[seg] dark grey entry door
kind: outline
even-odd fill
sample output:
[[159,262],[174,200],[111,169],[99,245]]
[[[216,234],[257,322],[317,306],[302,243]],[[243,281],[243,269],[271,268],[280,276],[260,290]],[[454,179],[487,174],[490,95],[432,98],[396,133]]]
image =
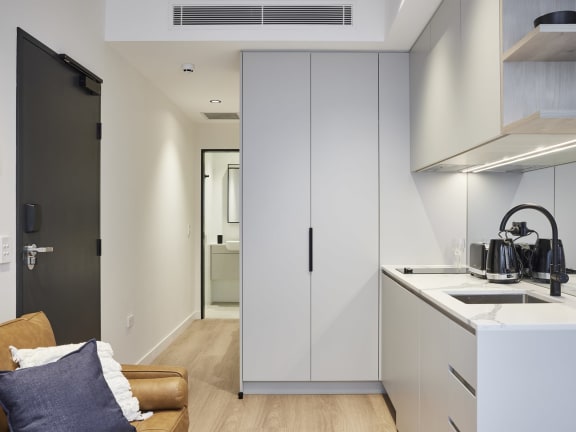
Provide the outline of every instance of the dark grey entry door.
[[100,338],[100,104],[100,79],[66,56],[57,54],[22,30],[18,28],[17,67],[17,223],[17,311],[18,315],[41,310],[46,313],[52,324],[58,343],[77,342],[91,338]]

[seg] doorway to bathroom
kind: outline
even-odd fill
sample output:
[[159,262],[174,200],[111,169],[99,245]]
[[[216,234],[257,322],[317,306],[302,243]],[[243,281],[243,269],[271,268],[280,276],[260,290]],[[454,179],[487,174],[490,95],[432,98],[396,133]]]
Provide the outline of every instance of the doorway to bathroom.
[[201,193],[201,228],[202,232],[201,269],[201,318],[239,319],[240,273],[240,225],[239,221],[240,207],[240,164],[239,150],[219,149],[202,150],[201,157],[202,188]]

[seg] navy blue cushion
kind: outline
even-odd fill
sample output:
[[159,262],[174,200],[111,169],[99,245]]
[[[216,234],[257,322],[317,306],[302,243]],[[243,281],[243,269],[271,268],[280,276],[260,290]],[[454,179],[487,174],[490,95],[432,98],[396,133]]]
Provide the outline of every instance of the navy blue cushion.
[[91,340],[77,350],[52,363],[40,366],[11,371],[0,371],[0,404],[7,414],[11,431],[30,432],[134,432],[135,428],[126,420],[103,376],[101,364],[97,354],[96,341]]

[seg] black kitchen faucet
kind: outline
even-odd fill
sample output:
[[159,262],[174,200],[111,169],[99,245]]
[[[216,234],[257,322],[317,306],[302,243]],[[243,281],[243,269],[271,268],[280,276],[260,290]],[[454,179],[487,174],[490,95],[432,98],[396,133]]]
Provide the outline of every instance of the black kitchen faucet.
[[[566,283],[569,279],[568,275],[563,271],[559,263],[559,251],[558,230],[556,222],[551,213],[543,207],[535,204],[520,204],[509,210],[504,216],[500,224],[500,232],[506,231],[506,224],[511,216],[518,211],[525,209],[532,209],[543,213],[550,223],[552,230],[552,255],[550,269],[550,296],[561,296],[561,284]],[[512,229],[518,229],[519,224],[515,224]]]

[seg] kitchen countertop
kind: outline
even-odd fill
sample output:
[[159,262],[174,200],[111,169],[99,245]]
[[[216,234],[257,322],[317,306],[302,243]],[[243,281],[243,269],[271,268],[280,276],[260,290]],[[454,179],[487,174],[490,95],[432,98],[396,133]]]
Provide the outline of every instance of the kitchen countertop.
[[[509,330],[552,330],[565,329],[576,330],[576,286],[574,282],[562,285],[563,294],[559,297],[551,297],[547,286],[524,282],[509,284],[498,284],[466,274],[404,274],[395,269],[406,267],[402,265],[386,265],[381,267],[384,273],[428,303],[453,319],[474,331],[482,331],[497,330],[505,328]],[[499,293],[509,293],[525,292],[551,302],[549,303],[505,304],[466,304],[450,296],[449,294],[486,293]],[[419,266],[412,267],[447,267],[445,266]]]

